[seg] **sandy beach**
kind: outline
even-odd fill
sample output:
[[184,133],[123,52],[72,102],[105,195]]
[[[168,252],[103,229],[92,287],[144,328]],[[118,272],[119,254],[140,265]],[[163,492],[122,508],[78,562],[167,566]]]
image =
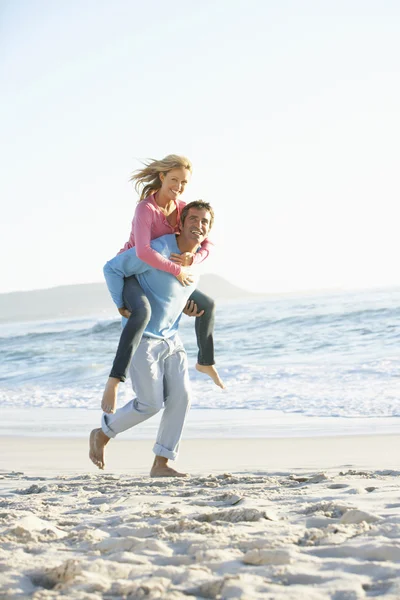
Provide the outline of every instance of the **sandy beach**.
[[177,468],[191,474],[185,479],[150,479],[148,473],[152,457],[152,441],[118,440],[109,444],[105,471],[98,471],[87,459],[87,440],[9,437],[0,440],[1,530],[0,561],[0,598],[49,598],[94,599],[105,598],[156,599],[211,598],[316,600],[321,599],[349,600],[382,596],[391,600],[400,599],[400,472],[398,465],[400,435],[337,436],[333,437],[256,439],[192,439],[183,442]]

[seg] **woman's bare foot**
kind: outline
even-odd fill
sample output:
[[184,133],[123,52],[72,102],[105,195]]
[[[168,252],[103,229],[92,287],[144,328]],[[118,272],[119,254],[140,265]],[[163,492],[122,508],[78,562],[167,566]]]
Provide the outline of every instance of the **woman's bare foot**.
[[202,365],[198,363],[196,365],[196,369],[200,372],[201,372],[209,376],[213,380],[215,384],[223,389],[225,389],[225,385],[221,379],[219,375],[217,370],[214,365]]
[[150,473],[150,477],[187,477],[188,474],[179,472],[169,467],[167,463],[169,459],[163,458],[165,457],[156,456],[152,467]]
[[104,433],[101,428],[92,430],[90,437],[90,446],[89,457],[94,464],[100,469],[104,469],[105,464],[104,459],[104,449],[106,445],[110,439]]
[[118,386],[120,382],[119,378],[109,377],[104,391],[102,400],[101,407],[104,412],[109,414],[114,413],[116,409]]

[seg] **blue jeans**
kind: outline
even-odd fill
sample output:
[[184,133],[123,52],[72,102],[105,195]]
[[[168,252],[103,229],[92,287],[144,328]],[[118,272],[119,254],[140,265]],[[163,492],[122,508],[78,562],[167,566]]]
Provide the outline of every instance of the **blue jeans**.
[[[151,318],[151,306],[135,276],[126,277],[123,290],[125,307],[132,313],[122,332],[113,365],[109,376],[125,381],[127,372],[133,355],[139,344],[145,329]],[[215,365],[213,336],[215,316],[215,305],[213,300],[198,290],[195,290],[189,298],[197,304],[198,311],[205,310],[204,315],[195,318],[195,327],[198,349],[198,363],[202,365]]]

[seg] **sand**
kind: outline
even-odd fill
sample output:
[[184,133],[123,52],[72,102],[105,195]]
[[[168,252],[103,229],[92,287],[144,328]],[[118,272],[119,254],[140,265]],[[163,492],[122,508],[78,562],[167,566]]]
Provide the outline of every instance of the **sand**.
[[174,600],[200,598],[229,599],[349,600],[378,597],[400,600],[400,472],[398,468],[400,441],[399,435],[305,438],[190,440],[183,442],[177,468],[190,471],[191,476],[184,479],[152,479],[147,476],[152,458],[150,441],[116,440],[109,444],[106,471],[100,472],[87,460],[87,442],[79,439],[7,438],[0,439],[0,598],[54,598],[83,599],[117,598]]

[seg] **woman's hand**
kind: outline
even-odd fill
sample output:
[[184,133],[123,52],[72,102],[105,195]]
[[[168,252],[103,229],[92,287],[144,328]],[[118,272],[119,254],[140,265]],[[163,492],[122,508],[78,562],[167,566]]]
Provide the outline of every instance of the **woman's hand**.
[[178,280],[183,286],[187,286],[191,285],[194,281],[193,274],[189,271],[187,267],[182,267],[180,274],[176,276]]
[[120,308],[118,308],[118,310],[121,315],[122,316],[128,319],[130,318],[131,312],[127,309],[124,307]]
[[192,265],[194,257],[194,253],[189,252],[185,252],[181,254],[173,253],[171,253],[170,258],[170,260],[184,267]]
[[204,314],[204,310],[199,311],[198,313],[198,308],[196,303],[192,300],[188,300],[188,301],[183,310],[183,313],[191,317],[199,317],[203,315]]

